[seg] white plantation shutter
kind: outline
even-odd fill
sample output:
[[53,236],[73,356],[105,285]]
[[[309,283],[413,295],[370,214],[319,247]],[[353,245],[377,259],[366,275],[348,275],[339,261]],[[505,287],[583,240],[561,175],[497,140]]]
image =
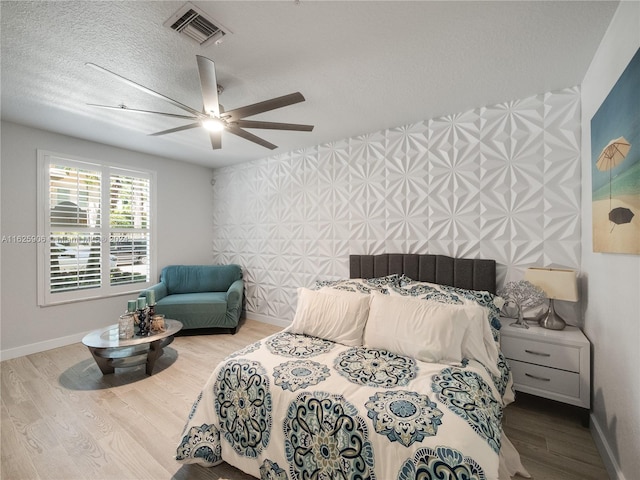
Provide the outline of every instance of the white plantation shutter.
[[101,246],[99,241],[101,216],[101,171],[62,163],[49,163],[48,230],[44,236],[49,239],[50,293],[99,287],[101,276]]
[[150,285],[155,272],[153,259],[152,190],[152,172],[137,171],[116,166],[102,165],[89,161],[38,151],[39,187],[38,238],[47,240],[39,243],[38,269],[39,279],[39,304],[44,305],[139,291]]
[[[150,179],[134,176],[127,172],[115,171],[110,175],[110,208],[109,212],[110,234],[110,254],[115,258],[117,263],[132,265],[148,265],[151,239],[150,238]],[[110,281],[112,285],[128,283],[148,282],[148,268],[140,267],[120,272],[118,276],[112,276]]]

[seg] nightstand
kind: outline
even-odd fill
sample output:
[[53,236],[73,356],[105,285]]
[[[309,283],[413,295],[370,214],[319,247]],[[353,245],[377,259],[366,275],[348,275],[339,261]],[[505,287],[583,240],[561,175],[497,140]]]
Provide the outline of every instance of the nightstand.
[[528,329],[509,326],[509,319],[502,319],[501,348],[512,370],[515,390],[577,406],[585,409],[583,423],[588,427],[588,417],[590,406],[590,342],[579,328],[571,326],[559,331],[546,329],[534,324]]

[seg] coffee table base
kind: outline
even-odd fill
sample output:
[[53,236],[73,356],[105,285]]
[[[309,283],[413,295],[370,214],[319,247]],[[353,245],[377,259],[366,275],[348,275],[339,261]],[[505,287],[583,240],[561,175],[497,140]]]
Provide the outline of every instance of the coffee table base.
[[146,364],[146,374],[151,376],[156,360],[164,353],[163,349],[173,341],[174,337],[168,337],[163,339],[159,339],[148,344],[141,345],[137,347],[120,347],[104,348],[88,347],[96,363],[104,375],[110,374],[115,372],[115,368],[126,368]]
[[118,325],[114,325],[91,332],[83,338],[83,344],[87,346],[103,375],[114,373],[116,368],[125,368],[146,364],[146,374],[151,376],[157,359],[164,353],[162,349],[174,341],[174,336],[182,327],[182,323],[176,320],[165,319],[165,331],[153,333],[151,336],[136,337],[129,339],[119,339],[118,334]]

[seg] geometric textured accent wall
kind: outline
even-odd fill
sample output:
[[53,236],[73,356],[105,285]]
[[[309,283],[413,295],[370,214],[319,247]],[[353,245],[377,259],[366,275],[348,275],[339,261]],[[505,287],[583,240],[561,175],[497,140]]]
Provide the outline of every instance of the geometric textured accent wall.
[[429,253],[471,258],[492,258],[498,262],[498,285],[520,279],[526,266],[555,266],[579,269],[581,241],[580,90],[575,87],[351,138],[214,171],[214,263],[239,263],[245,272],[247,313],[286,322],[294,317],[298,286],[311,286],[317,280],[348,277],[348,254]]

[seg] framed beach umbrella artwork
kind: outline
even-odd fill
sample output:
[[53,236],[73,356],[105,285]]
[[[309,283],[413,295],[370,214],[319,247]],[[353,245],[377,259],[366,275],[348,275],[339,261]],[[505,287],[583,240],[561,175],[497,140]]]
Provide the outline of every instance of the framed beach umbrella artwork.
[[606,98],[591,120],[591,151],[593,243],[593,252],[640,254],[640,48],[635,54]]

